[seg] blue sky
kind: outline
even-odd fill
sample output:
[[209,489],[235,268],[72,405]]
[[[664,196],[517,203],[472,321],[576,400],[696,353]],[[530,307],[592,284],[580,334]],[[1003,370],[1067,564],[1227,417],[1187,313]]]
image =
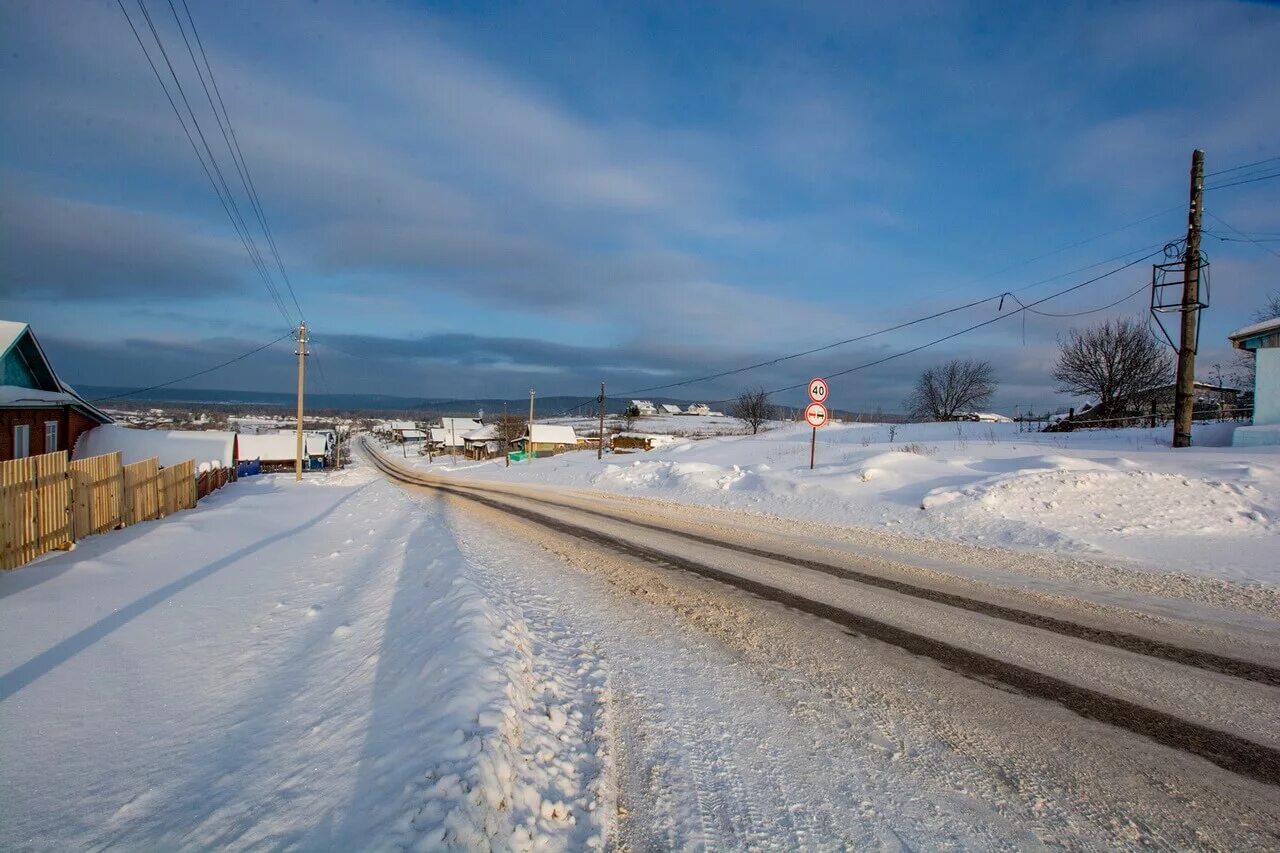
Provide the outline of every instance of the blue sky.
[[[1027,4],[311,3],[189,2],[316,345],[315,390],[451,397],[591,393],[603,378],[618,392],[683,379],[838,340],[1159,244],[1182,233],[1190,149],[1205,147],[1210,171],[1280,154],[1280,6],[1223,3]],[[114,2],[6,2],[0,9],[0,316],[30,322],[69,382],[143,386],[202,368],[280,336],[285,325],[239,244],[122,15]],[[1003,381],[997,408],[1066,403],[1048,379],[1056,337],[1081,319],[1017,318],[832,383],[837,407],[897,409],[915,372],[941,358],[978,355],[994,360]],[[1280,258],[1252,244],[1209,240],[1214,302],[1205,319],[1201,375],[1229,359],[1223,337],[1280,285]],[[748,383],[777,388],[894,352],[995,316],[991,305],[745,375],[671,392],[677,397],[718,399]],[[1280,232],[1280,180],[1211,192],[1206,208],[1244,232]],[[292,346],[286,342],[188,386],[288,391]],[[146,1],[216,154],[231,167],[166,1]],[[1146,263],[1043,307],[1063,313],[1105,305],[1137,289],[1150,274]],[[1088,277],[1086,270],[1023,291],[1036,297]],[[1148,216],[1147,221],[1065,251],[1054,251]],[[1111,313],[1145,312],[1142,294]],[[1195,68],[1179,61],[1194,46]]]

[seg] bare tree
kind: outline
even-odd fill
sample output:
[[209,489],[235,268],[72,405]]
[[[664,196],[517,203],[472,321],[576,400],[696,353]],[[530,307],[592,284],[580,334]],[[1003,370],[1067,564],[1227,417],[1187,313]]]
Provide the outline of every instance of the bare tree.
[[761,426],[773,417],[774,407],[769,401],[767,392],[761,388],[744,390],[730,406],[730,415],[740,420],[752,429],[752,434],[756,434]]
[[497,433],[498,439],[501,443],[504,452],[509,451],[513,442],[521,438],[524,434],[528,421],[519,415],[502,415],[495,419],[494,423]]
[[1083,330],[1073,328],[1061,343],[1058,358],[1052,373],[1062,392],[1098,398],[1097,412],[1105,416],[1118,416],[1117,408],[1126,403],[1134,405],[1147,401],[1156,389],[1171,382],[1173,375],[1172,354],[1150,334],[1142,321],[1131,318],[1108,320]]
[[927,369],[921,373],[912,392],[905,402],[909,414],[914,420],[952,420],[958,413],[982,406],[989,402],[997,387],[994,370],[990,362],[976,359],[953,359],[937,367]]
[[637,421],[640,417],[639,408],[633,404],[624,409],[620,416],[620,418],[624,430],[629,432],[634,430]]

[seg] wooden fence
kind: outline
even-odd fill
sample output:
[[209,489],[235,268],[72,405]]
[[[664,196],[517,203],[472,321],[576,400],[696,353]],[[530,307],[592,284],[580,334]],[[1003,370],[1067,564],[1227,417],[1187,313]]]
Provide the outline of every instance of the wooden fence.
[[[0,569],[14,569],[53,549],[66,548],[79,539],[195,507],[198,497],[194,461],[190,460],[161,469],[155,457],[123,466],[120,452],[69,462],[66,450],[27,458],[0,462]],[[227,475],[224,468],[220,482],[225,483]]]
[[121,452],[113,453],[70,462],[73,515],[73,538],[77,539],[115,529],[121,523],[124,489]]

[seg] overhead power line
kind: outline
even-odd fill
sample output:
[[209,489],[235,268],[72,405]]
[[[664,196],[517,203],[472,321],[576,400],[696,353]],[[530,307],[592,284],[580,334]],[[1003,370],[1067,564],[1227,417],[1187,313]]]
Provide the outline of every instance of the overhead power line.
[[[209,79],[207,85],[173,1],[168,1],[210,105],[236,167],[255,214],[294,306],[302,320],[306,319],[284,265],[270,227],[247,161],[244,155],[201,38],[186,0],[181,1]],[[210,96],[209,85],[212,85],[218,106],[214,106],[214,98]]]
[[169,71],[179,96],[187,107],[191,122],[209,157],[208,163],[185,119],[131,16],[121,0],[116,1],[145,58],[173,111],[223,209],[268,291],[275,306],[289,327],[295,325],[275,286],[240,212],[234,196],[230,190],[202,131],[165,49],[160,36],[142,0],[138,0],[138,5]]
[[1280,258],[1280,253],[1268,246],[1264,245],[1262,241],[1252,238],[1209,210],[1204,211],[1212,218],[1235,233],[1245,241],[1255,245],[1259,248],[1279,258]]
[[[1145,246],[1107,259],[1030,283],[1014,290],[1007,290],[924,316],[803,351],[786,354],[749,365],[669,383],[642,388],[615,392],[615,396],[624,396],[692,385],[751,371],[864,340],[968,309],[984,303],[998,300],[1005,296],[1024,291],[1058,279],[1125,258],[1138,252],[1147,250],[1151,246]],[[1156,245],[1163,247],[1167,241],[1163,240]]]
[[[947,335],[893,354],[842,370],[826,374],[823,378],[830,379],[855,372],[912,354],[992,324],[1022,312],[1031,310],[1036,306],[1104,279],[1160,254],[1163,250],[1157,250],[1092,278],[1056,292],[1033,302],[1020,306],[1011,312],[997,316]],[[805,387],[808,382],[804,382],[771,390],[765,393],[773,394]]]
[[214,366],[188,375],[150,386],[115,395],[95,399],[90,402],[97,403],[130,397],[169,386],[210,373],[234,363],[238,362],[266,349],[292,336],[295,332],[291,331],[276,339]]
[[1280,154],[1260,160],[1219,170],[1206,174],[1204,178],[1214,177],[1220,175],[1252,168],[1264,164],[1280,161]]
[[1239,186],[1273,179],[1280,178],[1280,170],[1276,172],[1255,177],[1233,181],[1233,182],[1205,187],[1205,191],[1216,190]]

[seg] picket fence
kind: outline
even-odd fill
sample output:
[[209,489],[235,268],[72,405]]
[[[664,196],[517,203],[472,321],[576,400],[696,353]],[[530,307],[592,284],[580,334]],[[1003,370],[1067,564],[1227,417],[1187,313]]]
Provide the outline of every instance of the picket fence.
[[84,537],[162,517],[196,505],[197,485],[193,459],[160,469],[156,457],[124,466],[119,452],[69,462],[66,450],[53,453],[0,462],[0,569],[14,569],[51,550],[65,548]]

